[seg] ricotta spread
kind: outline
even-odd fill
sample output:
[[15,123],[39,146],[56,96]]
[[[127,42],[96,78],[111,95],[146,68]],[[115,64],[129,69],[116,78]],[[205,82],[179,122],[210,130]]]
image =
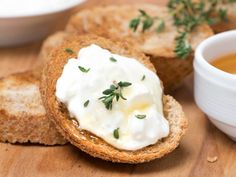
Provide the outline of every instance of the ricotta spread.
[[[156,143],[160,139],[169,135],[169,125],[163,114],[163,106],[162,99],[163,93],[160,80],[155,73],[147,68],[135,59],[115,54],[94,44],[83,48],[79,52],[77,58],[71,58],[65,66],[61,75],[56,84],[56,96],[59,101],[65,104],[70,114],[70,116],[78,120],[80,128],[88,131],[94,134],[113,146],[119,149],[128,150],[137,150]],[[117,101],[115,96],[112,101],[112,107],[109,109],[103,101],[105,97],[109,97],[113,93],[123,94]],[[119,87],[119,83],[126,83],[125,87]]]

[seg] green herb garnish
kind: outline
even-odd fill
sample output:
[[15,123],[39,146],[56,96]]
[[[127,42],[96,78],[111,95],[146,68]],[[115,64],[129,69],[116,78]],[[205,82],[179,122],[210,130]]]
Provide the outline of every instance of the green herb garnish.
[[145,12],[145,11],[140,9],[139,11],[140,15],[136,18],[130,21],[129,27],[135,32],[140,24],[142,24],[142,32],[144,32],[153,26],[154,22],[159,21],[159,24],[156,29],[157,32],[161,32],[164,28],[165,24],[163,20],[157,17],[152,17]]
[[146,77],[144,74],[141,79],[141,81],[144,81]]
[[88,100],[84,103],[84,107],[87,107],[89,103],[89,100]]
[[146,118],[146,115],[135,115],[135,117],[139,119],[143,119]]
[[86,73],[90,71],[90,68],[86,69],[84,67],[78,66],[78,67],[82,72]]
[[186,32],[181,32],[177,38],[175,39],[176,41],[176,47],[174,51],[178,57],[183,58],[181,59],[188,57],[192,51],[192,48],[187,39],[188,35],[188,33]]
[[113,57],[108,58],[111,60],[109,61],[116,62],[118,61]]
[[227,21],[228,20],[227,17],[227,10],[225,9],[219,9],[218,14],[222,22],[223,21]]
[[104,104],[107,109],[110,110],[112,109],[113,100],[116,99],[116,101],[119,101],[120,98],[124,100],[125,100],[127,99],[123,96],[122,91],[124,88],[129,86],[132,85],[132,84],[128,82],[124,82],[120,81],[119,83],[114,82],[114,84],[110,85],[110,88],[105,90],[101,93],[106,96],[103,96],[98,99],[101,100]]
[[114,130],[113,133],[114,138],[119,139],[119,128],[118,128]]
[[69,48],[65,48],[64,51],[70,54],[76,54],[73,50]]

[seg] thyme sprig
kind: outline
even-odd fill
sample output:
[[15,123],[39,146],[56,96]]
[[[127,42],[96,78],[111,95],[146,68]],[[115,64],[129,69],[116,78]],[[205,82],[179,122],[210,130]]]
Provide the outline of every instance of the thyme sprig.
[[[202,24],[207,23],[210,25],[214,24],[227,19],[227,10],[222,8],[219,8],[219,5],[223,3],[230,3],[232,2],[228,0],[211,0],[205,1],[201,0],[197,2],[193,0],[170,0],[168,4],[168,6],[170,13],[173,17],[175,25],[184,28],[184,31],[188,32],[192,31],[195,27]],[[236,2],[236,0],[231,1],[232,1]]]
[[211,25],[226,19],[227,15],[227,11],[224,9],[217,9],[217,5],[223,0],[213,0],[194,2],[194,0],[170,0],[168,4],[169,11],[174,21],[174,24],[178,29],[180,31],[178,36],[176,38],[176,46],[174,50],[174,53],[175,51],[177,57],[182,58],[187,58],[190,54],[192,52],[192,48],[189,42],[188,38],[190,33],[198,26],[202,24],[207,24]]
[[113,101],[115,98],[117,102],[118,102],[120,98],[124,100],[125,100],[127,99],[123,96],[122,92],[124,88],[128,87],[133,84],[127,82],[123,82],[121,81],[117,83],[115,82],[111,85],[110,85],[109,89],[107,89],[102,92],[104,96],[100,97],[99,100],[101,100],[104,104],[106,108],[106,109],[111,110],[112,108]]
[[140,24],[142,25],[142,32],[144,32],[153,26],[154,22],[158,22],[158,26],[156,28],[156,32],[158,32],[158,33],[162,31],[163,30],[165,26],[165,22],[161,19],[157,17],[153,17],[148,14],[143,10],[140,9],[139,12],[140,13],[138,17],[131,20],[129,26],[134,32],[135,32]]
[[[192,51],[192,48],[189,42],[189,34],[198,26],[202,24],[207,24],[211,25],[217,23],[221,21],[227,21],[227,10],[219,7],[219,4],[225,4],[229,3],[236,2],[236,0],[201,0],[197,2],[194,0],[169,0],[168,4],[167,6],[169,10],[169,14],[172,16],[174,24],[178,28],[179,33],[175,40],[176,44],[174,51],[177,57],[181,58],[185,58],[189,56]],[[152,17],[143,10],[139,10],[140,14],[137,18],[131,20],[130,24],[130,28],[134,31],[136,31],[139,25],[142,24],[142,31],[144,32],[152,27],[156,23],[155,19],[159,19],[159,24],[157,29],[161,29],[161,32],[165,27],[165,23],[157,17]],[[158,32],[160,30],[155,30]]]
[[176,41],[176,45],[174,51],[179,58],[184,58],[188,57],[192,50],[192,48],[187,39],[188,33],[186,32],[179,32],[181,33],[177,36]]

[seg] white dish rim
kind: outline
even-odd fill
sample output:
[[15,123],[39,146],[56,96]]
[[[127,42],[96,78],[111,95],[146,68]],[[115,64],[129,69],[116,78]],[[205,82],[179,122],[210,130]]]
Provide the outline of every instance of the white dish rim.
[[86,1],[87,0],[74,0],[69,2],[67,2],[69,3],[64,6],[60,6],[57,8],[53,9],[49,9],[37,11],[28,13],[24,13],[17,15],[3,15],[1,16],[0,14],[0,20],[3,19],[19,18],[23,18],[39,16],[48,15],[61,12],[64,11],[65,11],[74,7]]

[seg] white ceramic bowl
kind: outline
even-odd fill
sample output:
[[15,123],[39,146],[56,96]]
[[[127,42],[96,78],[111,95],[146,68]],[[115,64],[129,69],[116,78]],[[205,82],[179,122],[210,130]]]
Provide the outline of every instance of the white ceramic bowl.
[[204,113],[206,113],[209,118],[213,124],[229,136],[234,140],[236,140],[236,75],[230,74],[220,70],[208,63],[216,58],[226,54],[236,53],[236,30],[225,32],[211,37],[202,42],[198,47],[195,54],[194,65],[194,94],[195,100],[197,104]]
[[0,15],[0,47],[13,46],[34,41],[39,40],[45,37],[50,33],[55,30],[55,27],[58,26],[58,21],[62,23],[69,14],[69,10],[83,2],[85,0],[70,0],[62,6],[55,6],[55,8],[50,9],[43,9],[39,10],[35,9],[35,11],[27,13],[15,14],[4,15]]

